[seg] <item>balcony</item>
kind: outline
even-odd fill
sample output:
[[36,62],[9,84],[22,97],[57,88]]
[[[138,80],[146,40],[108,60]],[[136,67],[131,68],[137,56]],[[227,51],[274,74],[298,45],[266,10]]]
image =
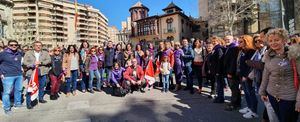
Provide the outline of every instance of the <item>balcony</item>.
[[176,33],[176,29],[174,28],[170,28],[168,29],[163,29],[164,34],[175,33]]

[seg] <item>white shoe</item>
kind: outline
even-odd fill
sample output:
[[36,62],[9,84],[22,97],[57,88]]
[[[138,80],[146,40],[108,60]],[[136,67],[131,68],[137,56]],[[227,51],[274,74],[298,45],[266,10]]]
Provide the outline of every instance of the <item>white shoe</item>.
[[250,110],[249,112],[243,115],[243,117],[247,119],[258,118],[258,115]]
[[249,112],[251,110],[247,107],[244,108],[239,110],[240,113],[245,114]]

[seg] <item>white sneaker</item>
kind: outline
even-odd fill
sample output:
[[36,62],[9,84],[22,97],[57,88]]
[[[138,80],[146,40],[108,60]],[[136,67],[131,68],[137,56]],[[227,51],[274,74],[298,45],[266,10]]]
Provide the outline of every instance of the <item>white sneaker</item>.
[[251,110],[247,107],[244,108],[239,110],[240,113],[245,114],[249,112]]
[[247,119],[258,118],[258,115],[250,110],[249,112],[243,115],[243,117]]

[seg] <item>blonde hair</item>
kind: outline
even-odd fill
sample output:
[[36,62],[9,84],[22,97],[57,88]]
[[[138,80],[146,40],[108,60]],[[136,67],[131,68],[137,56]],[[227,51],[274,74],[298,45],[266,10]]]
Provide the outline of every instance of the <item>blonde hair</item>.
[[277,35],[281,38],[286,41],[289,39],[288,31],[284,29],[280,28],[276,28],[271,30],[267,33],[267,37],[268,39],[270,35]]

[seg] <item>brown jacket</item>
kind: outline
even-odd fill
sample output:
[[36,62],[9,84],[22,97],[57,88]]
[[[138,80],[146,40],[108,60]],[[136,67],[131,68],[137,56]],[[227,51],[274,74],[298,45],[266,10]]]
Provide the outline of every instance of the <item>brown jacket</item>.
[[[62,65],[63,69],[64,70],[66,74],[65,77],[67,77],[67,78],[71,76],[71,69],[70,71],[71,63],[71,55],[67,53],[66,54],[65,53],[63,57],[63,61]],[[79,65],[79,56],[76,52],[75,54],[76,59],[77,57],[78,63]]]
[[[297,99],[297,101],[296,108],[298,104],[299,106],[300,100],[300,90],[296,90],[294,85],[292,68],[290,64],[290,60],[288,59],[287,54],[283,55],[278,55],[272,50],[270,50],[266,52],[265,57],[265,65],[262,78],[262,82],[259,90],[259,94],[262,95],[267,95],[267,93],[277,98],[284,100],[288,100],[292,101]],[[299,65],[300,61],[298,58],[297,62]],[[300,64],[299,66],[298,64],[298,70],[299,68]]]
[[[49,70],[50,70],[51,62],[51,58],[48,52],[44,51],[41,51],[40,54],[39,60],[40,64],[39,68],[40,72],[39,70],[40,75],[43,75],[41,76],[48,74]],[[35,65],[36,58],[33,50],[31,51],[26,52],[24,57],[23,60],[23,64],[27,70],[26,72],[26,76],[31,76],[32,73],[35,68],[34,63]]]

